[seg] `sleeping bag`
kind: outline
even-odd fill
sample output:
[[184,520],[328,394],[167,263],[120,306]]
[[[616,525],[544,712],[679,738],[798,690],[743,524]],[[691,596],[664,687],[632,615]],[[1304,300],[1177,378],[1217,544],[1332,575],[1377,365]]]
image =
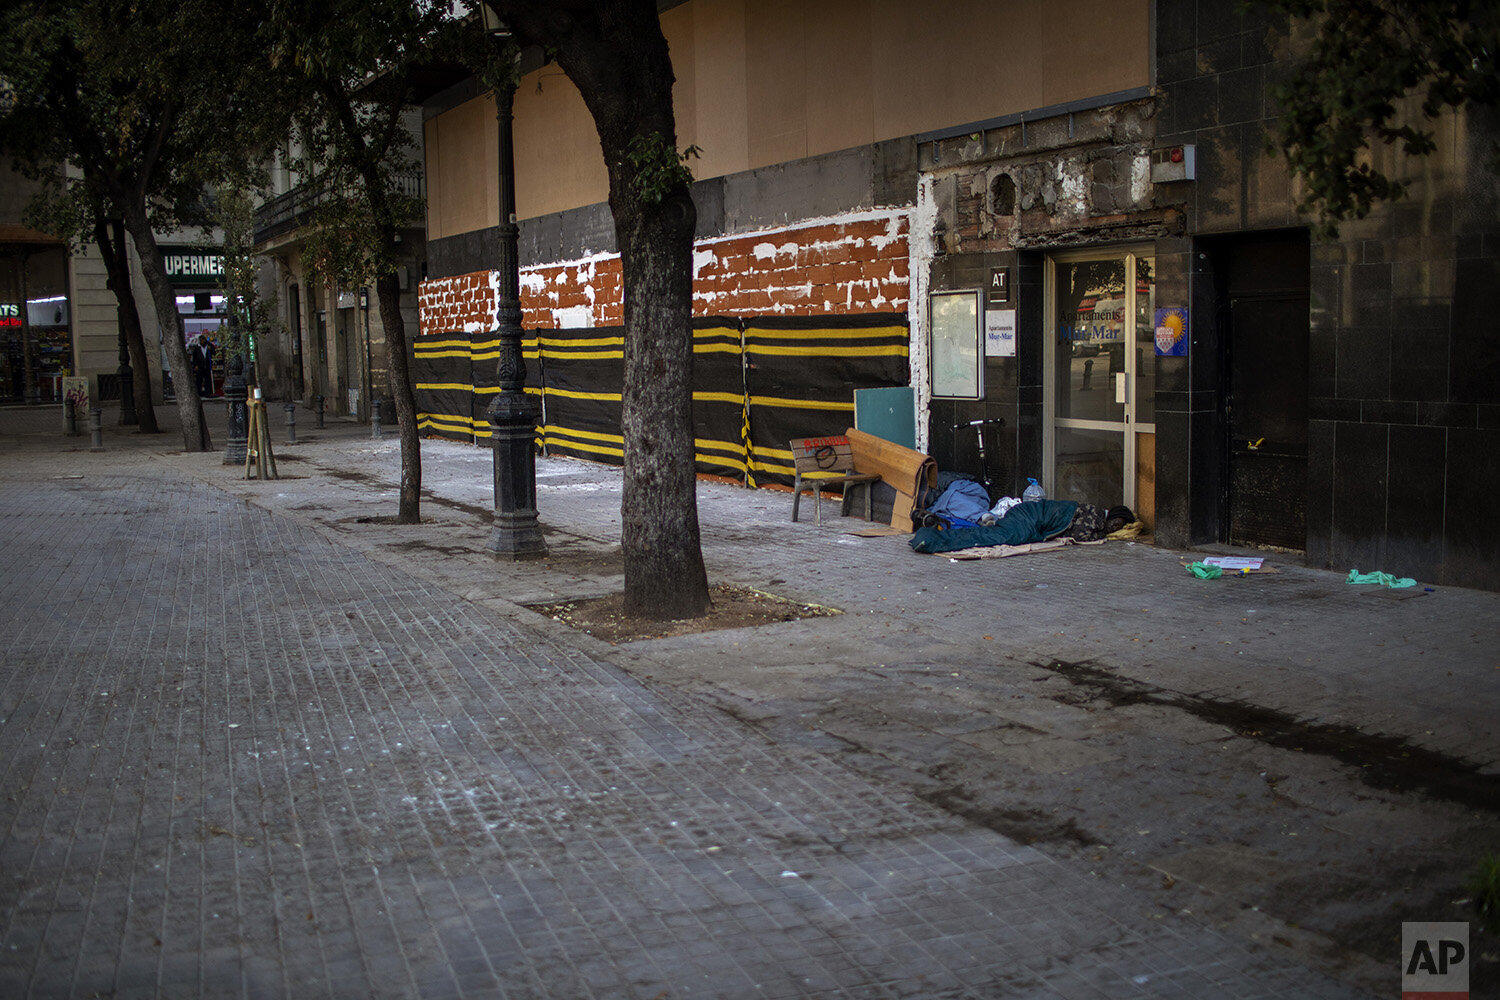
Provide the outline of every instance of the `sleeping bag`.
[[909,543],[913,550],[924,553],[941,553],[976,547],[1003,545],[1017,545],[1043,541],[1069,529],[1078,505],[1071,501],[1040,500],[1021,503],[1013,507],[994,525],[941,530],[924,527],[915,532]]

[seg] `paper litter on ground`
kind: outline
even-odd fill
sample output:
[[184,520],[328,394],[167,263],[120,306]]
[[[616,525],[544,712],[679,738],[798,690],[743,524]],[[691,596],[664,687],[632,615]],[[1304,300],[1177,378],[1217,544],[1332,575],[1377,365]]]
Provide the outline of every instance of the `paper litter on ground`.
[[1263,558],[1254,557],[1209,556],[1201,560],[1205,565],[1216,566],[1224,570],[1239,571],[1257,570],[1261,568],[1263,563]]
[[[1241,576],[1280,573],[1279,569],[1273,566],[1264,565],[1263,559],[1251,557],[1206,557],[1200,561],[1189,560],[1185,558],[1180,560],[1181,565],[1189,568],[1193,565],[1219,569],[1223,576]],[[1241,568],[1228,564],[1233,561],[1243,561],[1259,563],[1258,566]],[[1215,560],[1226,560],[1221,562]]]
[[1000,558],[1056,550],[1076,543],[1072,538],[1058,538],[1053,540],[1015,545],[1002,545],[971,548],[945,553],[952,561]]

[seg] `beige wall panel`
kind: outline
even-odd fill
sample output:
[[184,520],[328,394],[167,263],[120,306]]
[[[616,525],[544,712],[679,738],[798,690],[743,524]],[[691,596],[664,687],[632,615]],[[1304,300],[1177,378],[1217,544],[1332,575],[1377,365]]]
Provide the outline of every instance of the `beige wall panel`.
[[98,287],[92,286],[74,285],[72,295],[72,306],[75,312],[91,308],[99,308],[113,311],[117,305],[117,300],[112,291],[103,285],[101,277]]
[[[694,56],[696,9],[694,4],[684,4],[662,14],[660,19],[664,36],[667,40],[674,73],[673,93],[677,143],[679,149],[696,144],[697,96],[697,62]],[[691,166],[697,171],[696,160]]]
[[[745,169],[749,161],[745,114],[747,100],[745,0],[700,0],[689,5],[694,11],[692,40],[669,38],[675,65],[690,52],[693,60],[696,89],[695,116],[690,138],[682,143],[700,146],[700,158],[692,164],[696,178],[718,177]],[[679,96],[679,109],[684,101]]]
[[797,0],[759,0],[746,5],[747,103],[742,113],[746,131],[749,161],[745,166],[753,168],[809,156],[807,117],[809,98],[806,66],[808,47],[818,41],[807,38],[806,4]]
[[113,372],[118,368],[118,343],[119,333],[116,299],[106,286],[107,276],[103,261],[94,246],[88,244],[82,252],[69,258],[71,273],[69,281],[72,301],[71,328],[73,342],[75,374],[93,376],[102,371]]
[[889,67],[876,67],[872,45],[871,12],[869,0],[830,0],[824,3],[806,5],[806,41],[821,40],[823,44],[802,50],[806,69],[807,126],[811,144],[821,153],[867,144],[875,133],[872,79],[876,73],[889,73]]
[[[951,125],[963,124],[1043,105],[1043,62],[1039,53],[1037,25],[1029,22],[1042,5],[1035,0],[1000,4],[975,0],[950,4],[939,19],[927,8],[891,0],[874,0],[874,64],[883,68],[872,81],[876,107],[875,138],[892,138]],[[1070,18],[1052,15],[1047,20],[1065,30]],[[1052,12],[1066,7],[1075,0],[1057,0],[1049,5]]]
[[[895,0],[693,0],[662,15],[677,75],[678,146],[701,146],[700,158],[691,164],[696,178],[708,178],[1149,84],[1149,0],[958,0],[934,6]],[[517,93],[516,136],[518,215],[530,218],[607,200],[607,178],[591,118],[575,88],[554,65],[527,75]],[[430,237],[441,238],[496,224],[495,123],[487,96],[446,112],[427,123]]]
[[435,117],[423,123],[423,163],[425,182],[427,238],[434,240],[448,234],[442,231],[440,219],[443,210],[445,189],[440,176],[440,163],[443,153],[439,127],[440,117]]
[[492,99],[487,95],[468,102],[428,121],[426,127],[429,186],[429,238],[441,238],[493,226],[497,223],[497,174],[496,127]]
[[[1044,80],[1043,106],[1150,85],[1150,5],[1148,0],[1067,0],[1068,16],[1059,18],[1049,4],[1031,4],[1029,17],[1038,23],[1038,36],[1042,42],[1036,49],[1043,59],[1042,71]],[[1051,30],[1040,31],[1044,18]]]
[[608,197],[608,178],[593,121],[577,89],[560,69],[552,64],[524,77],[517,92],[514,128],[518,217],[529,218],[605,201]]

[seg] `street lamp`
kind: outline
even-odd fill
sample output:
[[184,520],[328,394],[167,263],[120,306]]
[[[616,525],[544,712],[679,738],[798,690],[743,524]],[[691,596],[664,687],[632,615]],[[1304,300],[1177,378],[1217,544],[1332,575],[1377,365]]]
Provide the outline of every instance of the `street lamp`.
[[[544,557],[549,552],[539,526],[536,505],[535,439],[538,410],[524,392],[525,367],[522,349],[518,233],[515,200],[513,110],[516,82],[510,74],[495,92],[499,162],[499,247],[496,331],[499,347],[497,370],[499,391],[486,411],[491,430],[495,506],[493,528],[488,548],[501,557],[518,560]],[[510,36],[509,28],[488,4],[479,4],[485,32],[502,45]]]

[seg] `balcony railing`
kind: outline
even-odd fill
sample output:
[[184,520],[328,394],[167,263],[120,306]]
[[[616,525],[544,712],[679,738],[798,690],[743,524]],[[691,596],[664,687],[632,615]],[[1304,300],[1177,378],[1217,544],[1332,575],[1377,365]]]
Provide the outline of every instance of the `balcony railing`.
[[[321,182],[301,184],[289,191],[265,202],[257,208],[255,216],[255,243],[262,244],[290,232],[307,223],[316,207],[327,197],[327,186]],[[395,175],[393,179],[395,189],[404,195],[420,199],[425,196],[424,175],[416,170]]]

